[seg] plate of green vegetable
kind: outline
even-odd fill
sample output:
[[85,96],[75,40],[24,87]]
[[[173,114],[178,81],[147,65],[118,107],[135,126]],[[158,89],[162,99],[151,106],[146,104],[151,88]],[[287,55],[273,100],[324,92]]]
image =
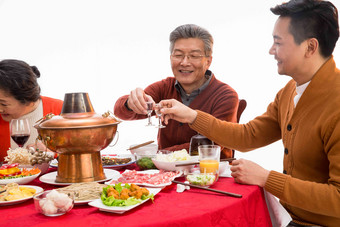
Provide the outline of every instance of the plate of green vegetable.
[[[153,201],[156,194],[160,192],[162,188],[143,188],[148,190],[149,194],[143,196],[139,198],[133,197],[135,196],[130,196],[127,198],[122,199],[120,196],[122,196],[124,190],[130,190],[133,184],[123,184],[119,183],[114,185],[109,185],[104,188],[100,199],[97,199],[87,204],[98,208],[102,211],[121,214],[134,208],[142,204],[151,199]],[[109,192],[110,188],[113,188],[117,194],[117,196],[109,196]],[[143,187],[138,187],[141,189]]]

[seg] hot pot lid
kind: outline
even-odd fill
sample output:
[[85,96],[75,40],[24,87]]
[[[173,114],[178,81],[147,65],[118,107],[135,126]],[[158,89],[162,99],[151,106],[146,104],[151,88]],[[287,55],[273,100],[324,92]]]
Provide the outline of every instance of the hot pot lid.
[[55,115],[51,114],[46,116],[34,125],[35,128],[40,129],[56,129],[79,128],[85,128],[100,127],[119,124],[121,121],[117,119],[108,112],[102,115],[91,112],[92,113],[66,113],[59,115]]

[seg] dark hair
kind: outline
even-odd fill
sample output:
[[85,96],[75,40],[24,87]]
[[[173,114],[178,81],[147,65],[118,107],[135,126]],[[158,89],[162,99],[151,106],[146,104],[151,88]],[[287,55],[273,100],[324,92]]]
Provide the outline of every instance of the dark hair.
[[173,31],[171,32],[169,40],[170,40],[170,52],[172,53],[174,46],[175,42],[179,39],[184,38],[196,38],[201,39],[204,43],[205,55],[207,56],[211,56],[213,47],[213,38],[211,34],[205,29],[199,26],[192,24],[186,24],[178,27]]
[[41,89],[36,80],[40,77],[40,72],[36,66],[29,66],[26,62],[18,60],[7,59],[0,62],[0,89],[12,96],[21,103],[24,104],[37,101],[40,97],[40,93]]
[[300,44],[307,39],[311,38],[315,38],[318,40],[320,48],[320,52],[324,57],[328,57],[332,54],[339,36],[338,12],[336,7],[330,1],[314,0],[292,0],[288,2],[270,9],[275,15],[279,15],[283,17],[290,17],[291,19],[289,30],[293,36],[296,43]]

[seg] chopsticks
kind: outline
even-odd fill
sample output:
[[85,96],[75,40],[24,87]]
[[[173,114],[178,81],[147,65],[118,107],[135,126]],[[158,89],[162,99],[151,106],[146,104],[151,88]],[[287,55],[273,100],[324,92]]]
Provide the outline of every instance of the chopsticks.
[[143,143],[129,148],[126,150],[130,150],[134,149],[147,145],[152,143],[155,141],[150,141]]
[[[191,163],[176,164],[175,167],[185,166],[190,165],[195,165],[200,163],[198,162],[189,162]],[[235,158],[229,158],[225,159],[221,159],[220,161],[232,161],[237,159]]]
[[229,196],[238,198],[242,198],[242,195],[228,192],[218,190],[204,187],[196,185],[189,184],[181,182],[175,180],[171,181],[178,184],[182,184],[183,185],[192,187],[201,189],[210,191],[219,193],[224,194]]

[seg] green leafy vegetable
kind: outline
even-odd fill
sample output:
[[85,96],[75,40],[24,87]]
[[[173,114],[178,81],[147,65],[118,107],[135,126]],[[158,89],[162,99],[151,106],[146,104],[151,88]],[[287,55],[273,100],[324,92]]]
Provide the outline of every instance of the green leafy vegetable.
[[157,168],[154,164],[151,158],[149,157],[145,157],[138,159],[136,163],[141,170],[153,169],[157,169]]

